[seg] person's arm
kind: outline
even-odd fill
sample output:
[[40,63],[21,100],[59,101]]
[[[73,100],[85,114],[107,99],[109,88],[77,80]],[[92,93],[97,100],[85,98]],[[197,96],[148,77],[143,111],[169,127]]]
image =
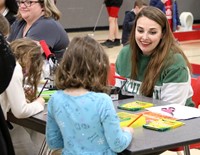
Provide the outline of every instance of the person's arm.
[[52,103],[55,102],[53,98],[53,95],[48,102],[48,107],[47,105],[48,109],[47,115],[46,130],[46,141],[48,145],[51,149],[59,149],[64,147],[64,144],[62,136],[58,125],[57,124],[53,115],[54,115],[52,111],[53,107],[52,109]]
[[13,53],[12,53],[8,44],[4,38],[4,37],[0,32],[0,94],[6,89],[9,84],[10,80],[11,80],[12,76],[16,63]]
[[[8,103],[10,103],[10,108],[14,116],[18,118],[26,118],[38,113],[44,110],[44,103],[41,103],[41,101],[37,99],[31,103],[27,103],[27,102],[22,84],[23,78],[22,69],[19,64],[17,64],[14,71],[13,76],[8,87],[5,92],[8,99]],[[42,102],[44,102],[43,100]]]
[[104,130],[104,134],[111,149],[115,152],[121,152],[128,147],[131,142],[133,134],[133,128],[125,128],[123,129],[120,127],[119,120],[118,118],[111,99],[108,95],[107,97],[102,100],[102,102],[101,106],[99,110],[100,117]]
[[191,85],[191,78],[190,73],[186,65],[185,63],[184,65],[184,60],[180,54],[178,54],[177,53],[175,61],[177,63],[172,65],[171,66],[162,72],[161,77],[163,84],[161,92],[161,100],[166,101],[170,103],[174,103],[184,105],[194,106],[193,103],[187,103],[187,101],[189,101],[193,94],[192,88]]
[[131,32],[134,22],[134,21],[135,20],[131,21],[128,23],[129,27],[129,31]]
[[132,28],[134,21],[132,16],[133,16],[131,12],[129,12],[125,14],[125,16],[123,24],[123,28],[129,31],[129,33],[132,29]]
[[131,52],[130,47],[131,46],[127,45],[123,47],[118,56],[115,63],[116,71],[116,73],[124,77],[129,78],[130,78],[131,74]]

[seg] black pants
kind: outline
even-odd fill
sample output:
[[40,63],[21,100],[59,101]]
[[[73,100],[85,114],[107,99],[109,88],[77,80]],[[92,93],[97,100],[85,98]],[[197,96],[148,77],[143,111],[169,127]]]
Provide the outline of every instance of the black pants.
[[1,154],[6,155],[15,155],[15,154],[13,146],[10,135],[8,129],[7,124],[4,117],[1,107],[0,108],[0,148]]

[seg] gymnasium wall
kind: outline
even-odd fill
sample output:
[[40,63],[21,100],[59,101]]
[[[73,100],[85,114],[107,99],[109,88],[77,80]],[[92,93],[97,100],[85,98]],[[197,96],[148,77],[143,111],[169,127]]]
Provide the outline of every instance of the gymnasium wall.
[[[95,25],[98,16],[103,3],[103,0],[57,0],[57,5],[61,12],[62,12],[62,16],[60,21],[66,30],[67,29],[79,29],[90,28],[92,29]],[[177,0],[179,12],[179,14],[184,11],[190,12],[193,14],[195,22],[196,21],[200,21],[200,14],[198,10],[200,5],[200,0]],[[119,15],[119,25],[122,25],[123,20],[125,11],[127,10],[131,10],[133,6],[134,0],[124,0]],[[106,8],[103,5],[103,9],[97,25],[98,28],[105,27],[109,26],[108,25]],[[148,3],[150,1],[148,0],[144,0]]]

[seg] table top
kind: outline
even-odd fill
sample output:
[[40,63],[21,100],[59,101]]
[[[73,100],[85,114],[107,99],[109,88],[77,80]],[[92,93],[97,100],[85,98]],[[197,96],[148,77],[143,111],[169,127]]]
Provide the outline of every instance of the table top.
[[[186,120],[182,121],[186,124],[182,126],[174,129],[162,132],[146,129],[142,127],[136,128],[134,130],[134,134],[133,139],[130,145],[124,152],[127,155],[136,155],[134,154],[141,155],[147,153],[153,153],[170,149],[195,143],[200,141],[200,118],[196,118],[194,119]],[[141,97],[138,96],[134,98],[134,100],[138,100],[143,101],[154,103],[156,105],[165,105],[169,104],[169,103],[158,101],[160,100],[149,99],[151,98]],[[114,106],[117,107],[117,105],[130,102],[131,101],[133,101],[133,99],[125,99],[125,100],[114,101]],[[118,111],[116,112],[123,111],[123,110],[116,109]]]
[[[163,151],[181,146],[192,144],[198,142],[200,142],[200,118],[196,118],[194,119],[186,120],[182,121],[186,124],[182,126],[181,127],[166,131],[162,132],[146,129],[142,127],[135,128],[134,130],[134,134],[133,139],[130,145],[124,152],[127,155],[136,155],[134,154],[141,155],[147,153],[153,153],[161,151]],[[8,119],[12,122],[32,129],[41,133],[45,134],[46,118],[46,106],[44,111],[29,118],[23,119],[16,119],[10,112],[8,115]],[[145,97],[137,96],[133,98],[115,101],[113,103],[115,107],[117,112],[123,111],[125,110],[117,109],[117,105],[130,102],[136,100],[144,101],[153,103],[156,105],[165,105],[170,104],[165,102],[164,102]],[[140,112],[142,111],[137,111]]]

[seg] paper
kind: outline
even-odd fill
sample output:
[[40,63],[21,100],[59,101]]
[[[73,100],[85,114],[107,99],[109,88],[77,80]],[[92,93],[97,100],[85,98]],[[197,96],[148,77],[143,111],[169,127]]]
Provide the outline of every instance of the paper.
[[176,104],[172,104],[164,106],[159,106],[147,108],[146,109],[152,112],[159,113],[163,115],[164,115],[168,116],[173,117],[179,120],[189,119],[197,117],[200,117],[200,110],[194,107],[190,107],[182,105]]

